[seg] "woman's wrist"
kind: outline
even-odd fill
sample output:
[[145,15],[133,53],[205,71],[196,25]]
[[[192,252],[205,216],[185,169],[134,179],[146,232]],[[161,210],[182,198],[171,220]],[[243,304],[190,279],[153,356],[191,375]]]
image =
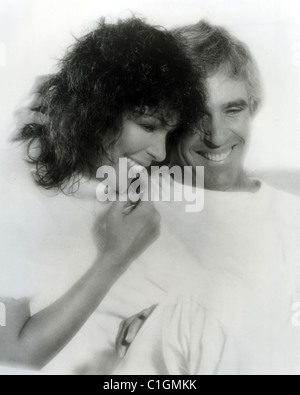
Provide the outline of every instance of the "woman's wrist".
[[124,258],[120,255],[114,252],[109,252],[111,253],[105,253],[100,256],[97,261],[97,265],[100,270],[101,271],[106,270],[104,271],[109,272],[113,275],[119,275],[121,271],[122,272],[126,270],[127,266]]

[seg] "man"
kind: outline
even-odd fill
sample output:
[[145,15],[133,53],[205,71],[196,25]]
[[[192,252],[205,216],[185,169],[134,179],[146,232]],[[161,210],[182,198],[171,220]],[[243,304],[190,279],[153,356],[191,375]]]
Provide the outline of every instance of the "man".
[[[196,25],[178,29],[175,33],[186,45],[190,55],[203,71],[206,79],[207,96],[206,113],[199,128],[174,148],[172,162],[181,166],[204,166],[206,195],[204,211],[189,220],[173,210],[173,218],[162,218],[176,229],[180,226],[182,233],[179,237],[188,248],[190,257],[197,257],[200,270],[198,274],[192,273],[190,283],[185,291],[170,296],[153,312],[153,307],[136,316],[125,321],[121,326],[117,342],[118,351],[122,357],[131,343],[128,353],[116,371],[120,374],[300,374],[300,361],[297,350],[300,344],[300,332],[291,322],[295,308],[294,302],[299,301],[299,258],[300,206],[299,199],[271,188],[259,180],[251,178],[244,169],[244,159],[250,136],[251,122],[261,105],[262,95],[258,69],[247,47],[224,29],[202,22]],[[165,291],[169,288],[166,281],[164,285]],[[186,267],[187,258],[181,265]],[[162,278],[156,282],[163,283]]]

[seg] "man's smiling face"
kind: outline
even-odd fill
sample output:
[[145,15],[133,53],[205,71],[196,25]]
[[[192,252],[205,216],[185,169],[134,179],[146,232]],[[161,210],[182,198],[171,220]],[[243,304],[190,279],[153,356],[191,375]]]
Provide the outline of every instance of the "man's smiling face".
[[199,129],[199,133],[191,134],[189,138],[186,137],[179,145],[179,161],[181,165],[188,166],[203,166],[205,169],[205,189],[222,191],[235,190],[239,185],[244,173],[243,166],[245,154],[250,135],[251,113],[249,94],[248,94],[246,82],[228,78],[222,73],[217,73],[207,79],[206,83],[208,94],[206,110],[206,114]]

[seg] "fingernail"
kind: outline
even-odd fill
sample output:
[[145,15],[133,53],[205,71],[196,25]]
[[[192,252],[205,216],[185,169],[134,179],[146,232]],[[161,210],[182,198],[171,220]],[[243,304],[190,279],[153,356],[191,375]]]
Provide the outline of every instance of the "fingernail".
[[131,343],[133,339],[132,340],[132,335],[131,334],[127,334],[126,339],[125,338],[126,343],[131,344]]

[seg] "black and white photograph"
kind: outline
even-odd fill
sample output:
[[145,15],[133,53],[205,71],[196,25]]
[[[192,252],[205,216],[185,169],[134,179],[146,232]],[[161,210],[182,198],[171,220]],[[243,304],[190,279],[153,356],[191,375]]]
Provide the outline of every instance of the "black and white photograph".
[[199,377],[207,375],[300,375],[300,3],[295,0],[55,0],[0,0],[0,275],[0,375],[101,375],[100,390],[200,390]]

